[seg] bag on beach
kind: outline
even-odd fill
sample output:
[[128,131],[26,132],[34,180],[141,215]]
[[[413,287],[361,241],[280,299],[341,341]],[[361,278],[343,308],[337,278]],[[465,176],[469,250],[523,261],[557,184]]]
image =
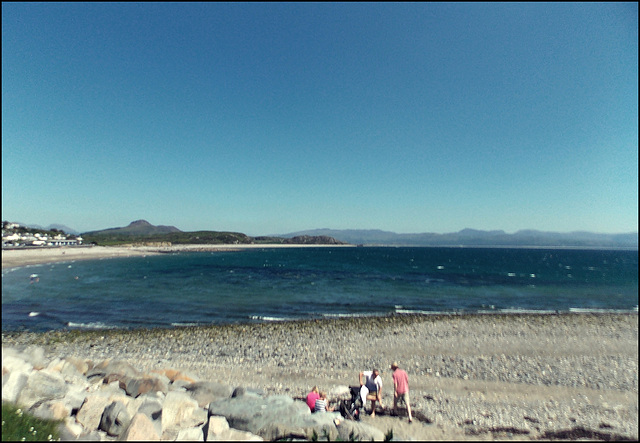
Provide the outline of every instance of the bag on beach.
[[350,387],[351,398],[340,402],[340,412],[343,417],[347,419],[354,420],[360,420],[360,411],[363,405],[360,395],[360,387],[354,387]]

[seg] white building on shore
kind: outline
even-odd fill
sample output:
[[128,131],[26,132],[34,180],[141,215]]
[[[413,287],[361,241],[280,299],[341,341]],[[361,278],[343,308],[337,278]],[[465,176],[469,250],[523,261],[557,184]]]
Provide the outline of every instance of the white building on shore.
[[3,226],[2,233],[2,247],[17,247],[32,246],[47,247],[70,246],[77,246],[82,244],[82,237],[60,233],[53,235],[45,233],[17,232],[14,230],[20,228],[20,225],[15,223],[8,223]]

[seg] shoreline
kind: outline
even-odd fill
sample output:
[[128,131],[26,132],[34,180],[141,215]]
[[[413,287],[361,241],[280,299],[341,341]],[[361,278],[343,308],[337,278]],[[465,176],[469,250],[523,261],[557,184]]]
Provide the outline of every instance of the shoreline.
[[250,249],[289,248],[328,248],[383,247],[396,248],[400,247],[423,248],[470,248],[479,249],[483,248],[494,249],[536,249],[565,250],[592,250],[637,251],[637,248],[616,247],[530,246],[475,246],[449,245],[427,246],[375,245],[369,245],[361,246],[348,244],[344,245],[283,244],[241,244],[237,245],[225,244],[218,245],[212,244],[190,244],[186,245],[156,246],[73,246],[14,248],[2,248],[2,269],[15,268],[33,265],[75,260],[98,260],[107,258],[132,257],[168,253],[191,252],[235,252]]
[[195,374],[201,379],[262,390],[269,395],[278,394],[302,399],[314,384],[330,393],[341,386],[356,385],[359,371],[376,367],[382,371],[384,406],[391,406],[393,401],[390,365],[395,360],[409,375],[412,408],[415,416],[425,418],[410,425],[403,419],[382,413],[374,418],[363,416],[363,421],[404,439],[428,440],[489,439],[559,439],[566,432],[598,439],[600,435],[633,439],[638,437],[638,315],[595,314],[523,315],[504,314],[488,316],[463,315],[374,317],[139,330],[84,330],[3,333],[3,347],[43,346],[51,356],[89,359],[95,363],[108,359],[127,361],[139,369],[172,368]]
[[249,249],[278,248],[340,247],[356,247],[351,245],[306,245],[272,244],[217,245],[203,244],[193,245],[151,246],[78,246],[7,249],[2,249],[2,269],[15,268],[27,266],[74,260],[96,260],[108,258],[129,257],[152,255],[157,255],[165,253],[192,252],[231,252]]

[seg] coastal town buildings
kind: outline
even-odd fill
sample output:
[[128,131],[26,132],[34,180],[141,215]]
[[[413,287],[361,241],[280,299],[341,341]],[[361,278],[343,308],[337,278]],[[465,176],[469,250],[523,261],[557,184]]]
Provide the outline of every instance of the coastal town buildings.
[[46,247],[69,246],[76,246],[81,245],[83,241],[82,237],[55,230],[49,231],[44,231],[30,228],[17,223],[3,222],[2,227],[2,248],[23,247]]

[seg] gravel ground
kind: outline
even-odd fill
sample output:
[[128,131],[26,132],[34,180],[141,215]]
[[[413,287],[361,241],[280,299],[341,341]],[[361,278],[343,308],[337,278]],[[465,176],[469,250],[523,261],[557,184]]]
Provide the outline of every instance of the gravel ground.
[[44,333],[3,333],[3,346],[43,345],[51,355],[87,358],[97,362],[107,358],[128,360],[139,369],[172,368],[185,370],[200,378],[302,398],[314,384],[329,392],[339,386],[357,385],[359,371],[376,368],[382,371],[384,407],[392,406],[393,398],[390,364],[395,361],[409,373],[414,424],[409,425],[405,418],[392,417],[388,408],[364,420],[386,432],[392,428],[396,438],[409,439],[602,439],[638,439],[638,315],[564,314],[553,315],[400,316],[136,331],[63,331]]

